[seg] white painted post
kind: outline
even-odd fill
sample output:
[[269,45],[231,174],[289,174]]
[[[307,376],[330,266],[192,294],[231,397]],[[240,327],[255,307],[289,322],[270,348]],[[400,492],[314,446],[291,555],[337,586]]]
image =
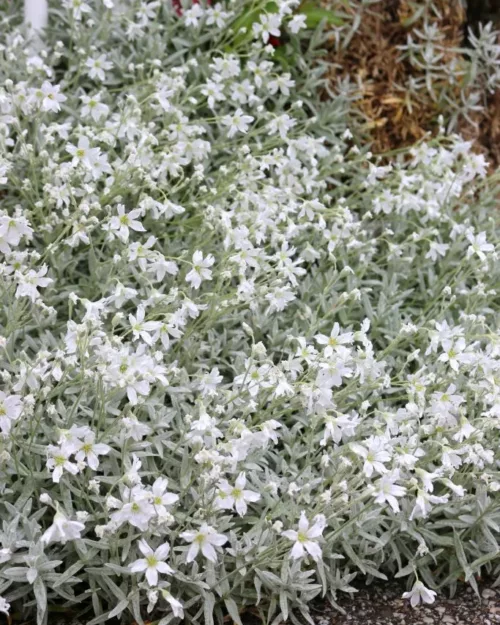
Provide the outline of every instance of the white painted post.
[[47,26],[48,16],[48,0],[24,0],[24,20],[25,24],[30,25],[33,31],[38,32],[42,30]]

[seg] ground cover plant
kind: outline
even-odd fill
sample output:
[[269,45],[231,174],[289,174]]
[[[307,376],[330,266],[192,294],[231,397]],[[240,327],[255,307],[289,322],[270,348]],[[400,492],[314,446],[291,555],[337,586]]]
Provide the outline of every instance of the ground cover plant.
[[487,164],[459,135],[441,135],[381,163],[354,140],[349,120],[349,94],[324,103],[319,94],[326,67],[317,59],[323,36],[296,2],[86,2],[71,0],[55,5],[44,39],[26,40],[13,8],[2,8],[0,119],[1,388],[0,395],[0,608],[5,614],[36,613],[39,624],[52,620],[49,608],[68,611],[91,625],[109,620],[207,623],[240,620],[245,609],[257,611],[266,622],[310,620],[309,602],[322,595],[335,605],[339,593],[352,593],[354,576],[406,578],[410,603],[431,602],[438,588],[453,588],[460,578],[475,586],[477,574],[498,573],[500,365],[497,178],[486,176]]

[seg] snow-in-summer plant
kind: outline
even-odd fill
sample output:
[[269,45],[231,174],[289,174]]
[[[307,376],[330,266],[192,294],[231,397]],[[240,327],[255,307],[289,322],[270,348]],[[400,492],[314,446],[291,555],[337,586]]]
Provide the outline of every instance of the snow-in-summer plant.
[[[46,623],[53,605],[92,625],[114,618],[213,624],[255,605],[267,622],[309,620],[309,602],[324,596],[335,606],[339,593],[354,593],[353,578],[406,577],[411,604],[432,601],[438,588],[455,586],[460,577],[475,587],[477,573],[497,572],[499,519],[500,335],[498,191],[496,177],[486,178],[486,163],[460,137],[441,137],[383,164],[354,142],[345,124],[347,100],[324,101],[319,92],[322,69],[314,60],[319,35],[304,31],[296,2],[127,2],[67,0],[54,7],[42,45],[31,46],[11,7],[2,9],[0,116],[0,361],[0,611],[37,611],[39,624]],[[268,41],[278,31],[283,45],[276,50]]]

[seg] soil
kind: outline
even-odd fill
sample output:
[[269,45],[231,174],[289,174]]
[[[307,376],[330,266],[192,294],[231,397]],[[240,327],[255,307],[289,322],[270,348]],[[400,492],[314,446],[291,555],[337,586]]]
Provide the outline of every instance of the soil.
[[316,606],[314,619],[317,625],[493,625],[500,624],[500,590],[495,589],[492,584],[484,584],[480,589],[481,597],[477,597],[471,587],[461,585],[453,598],[448,598],[444,595],[438,596],[433,605],[421,605],[413,609],[407,600],[401,598],[406,586],[391,582],[372,585],[368,587],[359,587],[359,591],[351,597],[347,596],[339,600],[339,605],[346,611],[345,616],[330,607]]

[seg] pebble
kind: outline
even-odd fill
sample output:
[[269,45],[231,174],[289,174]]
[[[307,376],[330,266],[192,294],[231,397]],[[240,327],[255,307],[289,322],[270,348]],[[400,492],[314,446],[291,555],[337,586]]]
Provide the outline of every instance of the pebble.
[[483,590],[481,594],[484,599],[491,599],[496,597],[498,595],[497,594],[494,590],[486,588],[486,589]]
[[421,604],[415,608],[411,607],[408,601],[400,599],[405,587],[397,583],[375,583],[369,587],[360,587],[355,599],[340,596],[339,604],[347,611],[344,616],[327,608],[322,612],[320,606],[315,618],[316,625],[500,625],[500,589],[491,588],[492,579],[489,586],[481,584],[479,597],[465,584],[458,585],[456,596],[452,600],[444,594],[438,596],[436,602],[430,605]]

